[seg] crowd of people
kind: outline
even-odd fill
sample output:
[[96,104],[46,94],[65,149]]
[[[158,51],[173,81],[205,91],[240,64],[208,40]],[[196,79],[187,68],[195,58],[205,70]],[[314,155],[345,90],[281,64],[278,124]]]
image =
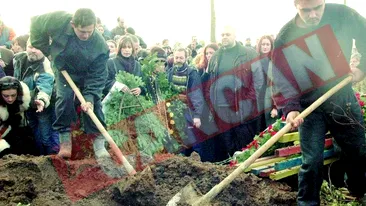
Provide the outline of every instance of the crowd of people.
[[[93,147],[97,161],[106,172],[110,172],[111,158],[105,146],[105,139],[85,112],[91,109],[105,127],[102,99],[115,87],[116,81],[115,77],[121,70],[139,77],[144,76],[140,66],[148,55],[157,55],[158,60],[164,63],[164,67],[156,68],[156,72],[165,72],[170,83],[181,95],[189,107],[184,113],[187,134],[190,139],[195,139],[195,129],[210,127],[214,124],[218,133],[205,141],[194,144],[181,153],[188,156],[192,151],[198,152],[202,161],[219,162],[227,159],[251,142],[256,135],[283,115],[294,129],[299,129],[303,162],[299,175],[298,205],[320,205],[319,195],[322,178],[323,153],[325,133],[329,130],[342,150],[342,156],[348,177],[347,184],[353,195],[362,198],[366,191],[365,169],[366,165],[365,132],[363,127],[338,123],[350,121],[349,119],[338,120],[334,115],[334,101],[344,109],[357,102],[351,83],[305,119],[295,117],[338,81],[336,81],[295,98],[280,103],[272,93],[285,92],[284,84],[272,85],[267,74],[273,73],[271,64],[281,60],[274,59],[276,49],[325,25],[330,25],[338,39],[344,56],[351,59],[350,66],[354,83],[363,79],[366,68],[365,59],[360,57],[366,53],[365,33],[366,29],[366,20],[354,10],[344,5],[326,4],[324,0],[293,0],[298,14],[283,27],[277,36],[271,35],[264,35],[257,40],[257,44],[253,46],[248,38],[244,44],[238,41],[234,27],[226,26],[221,31],[221,43],[203,44],[194,35],[187,47],[178,46],[170,47],[168,39],[164,39],[160,45],[147,45],[132,27],[126,27],[124,17],[117,17],[117,26],[110,31],[90,9],[79,9],[73,14],[59,11],[32,17],[29,34],[16,36],[15,32],[0,19],[0,110],[1,126],[0,151],[1,156],[11,153],[20,154],[31,153],[41,155],[57,154],[61,158],[70,159],[72,152],[71,128],[77,121],[77,107],[83,109],[81,115],[84,133],[94,140]],[[150,94],[156,103],[161,101],[154,88],[142,87],[130,88],[122,83],[119,92],[128,92],[137,96]],[[61,72],[66,70],[85,98],[86,103],[81,104],[76,99],[72,89]],[[349,113],[363,125],[363,120],[359,104],[350,107]],[[260,66],[250,65],[250,76],[240,67],[258,57],[260,58]],[[31,132],[36,150],[30,150],[31,144],[24,148],[24,142],[32,140],[29,131]],[[251,107],[247,104],[243,104],[243,99],[248,99],[257,106]],[[112,175],[118,176],[122,169],[116,169]],[[356,41],[357,50],[352,50],[353,40]],[[253,86],[244,86],[251,81]],[[257,108],[267,108],[264,112]],[[204,102],[211,102],[209,107]],[[273,91],[266,90],[271,86]]]

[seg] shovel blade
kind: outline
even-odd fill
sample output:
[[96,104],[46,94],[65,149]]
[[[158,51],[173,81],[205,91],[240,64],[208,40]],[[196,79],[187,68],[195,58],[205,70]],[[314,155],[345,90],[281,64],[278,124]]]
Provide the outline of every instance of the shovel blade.
[[166,206],[176,206],[184,203],[186,204],[193,205],[194,203],[195,202],[201,198],[202,194],[193,182],[190,182],[176,194],[170,199]]

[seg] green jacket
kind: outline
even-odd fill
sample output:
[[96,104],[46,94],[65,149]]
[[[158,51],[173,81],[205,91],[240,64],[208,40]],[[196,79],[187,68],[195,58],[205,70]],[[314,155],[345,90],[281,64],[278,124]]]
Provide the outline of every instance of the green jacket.
[[107,72],[106,63],[109,57],[109,49],[102,35],[98,32],[93,32],[92,36],[86,41],[79,40],[74,31],[70,23],[73,15],[62,11],[58,11],[37,16],[31,18],[30,38],[32,45],[36,48],[40,49],[46,56],[50,55],[53,62],[53,67],[57,70],[66,70],[72,78],[83,77],[83,82],[75,82],[79,88],[83,88],[82,93],[86,101],[93,103],[95,99],[100,99],[107,77]]
[[[233,62],[226,62],[229,60],[222,58],[225,48],[220,48],[212,57],[209,63],[208,70],[211,81],[217,81],[218,78],[223,77],[229,74],[234,74],[238,78],[245,78],[241,81],[245,81],[246,87],[250,88],[246,95],[245,99],[250,99],[256,101],[257,96],[253,86],[258,82],[263,83],[263,75],[256,75],[257,72],[261,73],[261,69],[253,69],[253,75],[245,75],[243,69],[247,62],[254,59],[258,56],[255,50],[243,46],[238,43],[237,42],[235,47],[229,49],[234,50],[235,55],[232,58]],[[222,103],[226,101],[220,98],[227,98],[222,96],[217,95],[217,92],[220,92],[217,84],[212,84],[211,87],[212,92],[210,93],[212,103],[221,106],[230,106]],[[227,101],[233,102],[236,108],[239,108],[240,94],[234,94],[233,99]],[[225,65],[232,65],[228,70],[223,71],[222,67],[219,65],[224,63],[222,62],[226,60]],[[229,84],[232,84],[236,91],[240,89],[236,81],[232,80]],[[263,87],[263,84],[260,84],[259,87]],[[254,83],[254,77],[256,81]]]

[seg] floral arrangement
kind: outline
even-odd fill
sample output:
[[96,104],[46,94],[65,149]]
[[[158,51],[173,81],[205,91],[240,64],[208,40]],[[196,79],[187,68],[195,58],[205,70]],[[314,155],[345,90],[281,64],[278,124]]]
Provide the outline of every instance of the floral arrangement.
[[[152,77],[156,79],[158,86],[159,84],[159,89],[158,94],[161,100],[168,100],[179,94],[177,92],[173,90],[171,83],[170,84],[168,80],[167,73],[164,71],[160,71],[156,69],[161,67],[163,63],[159,62],[156,54],[155,54],[147,56],[144,60],[143,60],[141,69],[143,74],[144,79],[142,79],[146,82],[149,82],[148,78]],[[151,95],[152,94],[147,94],[148,99],[152,100]]]
[[[157,59],[156,55],[151,55],[145,58],[142,66],[143,78],[135,76],[132,74],[122,71],[116,75],[116,81],[123,83],[130,88],[143,87],[148,83],[148,77],[153,77],[159,87],[159,91],[157,91],[160,101],[165,101],[165,104],[158,104],[154,103],[151,94],[136,96],[126,93],[116,91],[111,93],[111,98],[105,105],[105,111],[106,122],[109,127],[109,131],[116,133],[112,136],[119,147],[124,146],[125,142],[132,139],[136,142],[132,143],[138,146],[139,150],[149,155],[164,151],[164,145],[170,144],[170,151],[178,151],[180,145],[175,141],[171,141],[171,135],[180,143],[186,136],[184,132],[185,124],[184,111],[186,106],[179,98],[178,92],[174,90],[171,84],[168,80],[166,73],[154,69],[162,64]],[[143,113],[144,110],[153,108],[156,114],[163,111],[164,118],[158,115],[159,118],[153,115],[147,114],[137,118],[133,121],[129,121],[129,117]],[[167,124],[162,123],[166,120]],[[136,130],[131,129],[133,126]],[[162,105],[165,109],[161,108]]]
[[[233,156],[230,161],[229,165],[232,166],[237,165],[235,164],[241,163],[248,159],[251,155],[255,153],[258,148],[263,145],[273,136],[283,127],[283,123],[281,122],[285,121],[285,117],[284,116],[280,119],[276,120],[276,122],[268,127],[258,135],[255,136],[253,141],[245,147],[240,151],[235,152]],[[276,143],[263,154],[263,156],[265,156],[272,155],[275,149],[279,148],[279,143]]]
[[[274,124],[271,125],[258,135],[255,136],[253,141],[245,147],[241,149],[243,150],[241,151],[235,152],[233,156],[230,160],[230,166],[233,166],[239,163],[241,163],[248,159],[258,148],[264,144],[282,128],[282,121],[285,121],[285,117],[283,115],[282,118],[277,120]],[[366,102],[366,97],[357,92],[355,94],[359,104],[360,105],[362,114],[365,122],[366,122],[366,107],[365,100]],[[269,149],[263,154],[263,156],[267,156],[273,154],[274,150],[278,148],[279,148],[279,143],[276,143]]]
[[[119,147],[126,147],[125,150],[129,151],[136,148],[131,147],[131,144],[137,145],[140,152],[150,155],[160,152],[164,149],[163,145],[165,143],[168,131],[161,123],[159,119],[155,115],[148,113],[142,116],[137,116],[133,121],[129,121],[129,117],[140,114],[145,110],[154,106],[153,102],[143,96],[136,96],[132,94],[115,91],[111,93],[111,98],[105,105],[105,111],[106,122],[109,127],[109,132],[113,133],[113,139]],[[143,87],[144,83],[141,78],[121,70],[116,77],[116,81],[126,84],[130,88]],[[125,144],[129,142],[133,142],[127,147]]]
[[169,130],[169,134],[176,138],[176,139],[180,139],[182,140],[187,138],[187,136],[185,132],[186,122],[184,115],[184,111],[187,109],[187,105],[178,99],[173,100],[166,103],[168,114]]
[[[114,91],[112,94],[111,99],[105,104],[106,110],[105,114],[106,118],[106,124],[109,126],[117,123],[124,119],[137,114],[145,109],[152,107],[153,103],[142,96],[134,96],[133,94]],[[128,73],[124,71],[120,71],[116,76],[116,81],[123,83],[130,88],[142,87],[145,85],[141,78],[132,74]]]
[[[165,101],[165,107],[166,105],[168,128],[169,134],[177,140],[180,141],[188,137],[185,132],[186,122],[184,115],[184,111],[187,109],[187,105],[179,98],[181,93],[176,87],[169,82],[167,74],[165,71],[157,71],[156,68],[161,66],[161,62],[159,62],[155,53],[146,57],[142,64],[142,71],[144,74],[145,82],[147,82],[149,77],[154,77],[156,82],[159,87],[158,96],[159,94],[159,99]],[[147,96],[149,100],[152,100],[151,96],[149,93]]]

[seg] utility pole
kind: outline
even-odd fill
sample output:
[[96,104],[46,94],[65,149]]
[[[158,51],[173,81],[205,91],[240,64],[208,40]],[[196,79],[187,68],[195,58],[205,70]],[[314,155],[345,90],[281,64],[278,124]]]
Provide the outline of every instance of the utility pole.
[[217,42],[216,41],[216,22],[215,5],[215,0],[211,0],[210,2],[211,14],[211,20],[210,41],[213,43]]

